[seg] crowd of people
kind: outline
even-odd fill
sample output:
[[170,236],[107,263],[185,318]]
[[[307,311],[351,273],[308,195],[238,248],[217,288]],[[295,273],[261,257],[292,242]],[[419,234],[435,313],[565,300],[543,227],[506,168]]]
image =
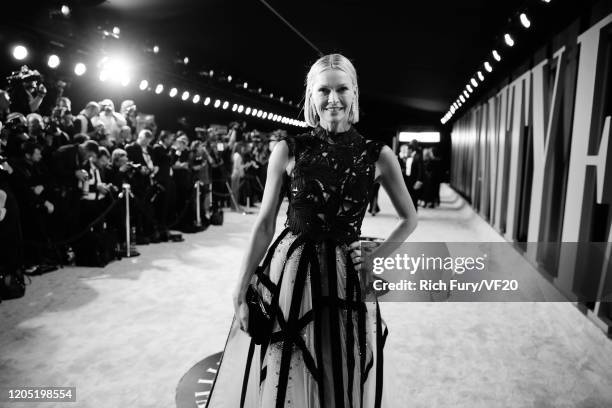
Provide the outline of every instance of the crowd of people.
[[[218,219],[222,208],[254,205],[262,199],[269,156],[275,143],[287,134],[282,129],[268,134],[246,130],[246,123],[233,122],[229,126],[189,127],[185,120],[178,120],[178,131],[159,130],[152,116],[140,114],[134,100],[123,100],[117,112],[113,100],[90,101],[80,109],[73,109],[71,100],[63,94],[62,81],[48,93],[39,73],[25,67],[10,77],[8,90],[0,92],[0,247],[4,250],[0,262],[0,271],[21,269],[28,274],[44,273],[64,264],[106,263],[99,252],[107,248],[107,257],[127,249],[127,235],[137,245],[181,239],[173,231],[192,232],[206,227],[212,218]],[[416,208],[439,206],[440,162],[434,147],[423,149],[414,141],[400,147],[398,158],[406,183]],[[376,185],[370,198],[370,213],[375,216],[378,211]],[[129,210],[123,203],[124,194],[130,194]],[[125,220],[128,209],[131,228],[128,232]]]
[[[140,115],[134,100],[124,100],[117,111],[112,100],[90,101],[81,109],[74,109],[70,99],[63,94],[62,87],[53,95],[47,91],[38,72],[25,67],[10,78],[8,89],[0,94],[5,104],[0,106],[0,245],[3,249],[0,268],[7,270],[21,269],[30,274],[44,273],[62,264],[91,260],[93,251],[110,244],[118,248],[125,247],[128,233],[138,245],[173,240],[177,235],[169,231],[192,232],[197,219],[201,230],[225,206],[255,205],[261,199],[269,154],[273,145],[285,132],[281,130],[267,134],[246,130],[246,123],[232,123],[228,126],[188,127],[185,121],[179,121],[179,130],[159,130],[153,119]],[[131,230],[126,232],[126,210],[130,211]],[[122,199],[125,194],[130,194],[130,206],[127,210]]]

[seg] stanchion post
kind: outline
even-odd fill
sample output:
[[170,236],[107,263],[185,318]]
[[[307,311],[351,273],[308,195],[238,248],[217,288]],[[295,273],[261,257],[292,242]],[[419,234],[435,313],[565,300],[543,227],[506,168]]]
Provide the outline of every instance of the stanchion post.
[[233,192],[228,182],[226,180],[225,184],[228,191],[231,199],[234,205],[234,209],[235,207],[236,211],[241,212],[241,209],[239,205],[238,204],[236,196],[235,198]]
[[126,211],[126,221],[125,219],[126,225],[126,257],[131,257],[131,241],[130,212],[130,208],[129,201],[131,192],[130,191],[130,184],[124,183],[123,186],[125,199]]
[[201,228],[202,224],[200,210],[200,198],[201,194],[200,189],[200,182],[196,181],[195,185],[196,193],[196,207],[195,205],[196,211],[196,226]]

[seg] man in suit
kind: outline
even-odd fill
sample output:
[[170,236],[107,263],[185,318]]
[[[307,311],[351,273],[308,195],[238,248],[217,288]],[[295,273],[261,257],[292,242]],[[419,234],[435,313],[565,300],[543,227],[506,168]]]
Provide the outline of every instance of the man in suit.
[[84,170],[89,164],[89,160],[97,158],[99,147],[97,142],[88,140],[80,144],[73,144],[61,146],[53,155],[52,162],[57,188],[57,201],[56,216],[58,220],[66,220],[66,223],[58,223],[57,239],[64,240],[72,236],[78,232],[79,206],[80,201],[82,184],[88,179],[88,173]]
[[177,159],[176,153],[172,146],[176,135],[171,132],[165,130],[161,132],[159,142],[153,147],[152,158],[154,164],[157,170],[155,176],[155,180],[163,189],[157,196],[154,204],[156,212],[156,217],[160,224],[162,241],[169,236],[169,230],[168,226],[171,220],[175,218],[176,186],[173,179],[173,171],[172,166],[176,163]]
[[423,163],[418,142],[417,140],[413,140],[407,145],[402,145],[400,148],[400,152],[398,158],[406,186],[416,209],[418,210],[418,202],[423,184]]
[[155,174],[155,168],[151,155],[151,150],[150,145],[153,139],[153,135],[151,131],[147,129],[142,129],[139,133],[136,141],[126,146],[126,150],[129,161],[138,167],[132,179],[132,191],[139,203],[138,207],[139,211],[135,211],[133,215],[136,227],[136,240],[137,244],[148,244],[151,240],[158,241],[156,226],[157,222],[152,222],[154,218],[154,213],[150,198],[151,194],[154,194],[152,190],[152,175]]

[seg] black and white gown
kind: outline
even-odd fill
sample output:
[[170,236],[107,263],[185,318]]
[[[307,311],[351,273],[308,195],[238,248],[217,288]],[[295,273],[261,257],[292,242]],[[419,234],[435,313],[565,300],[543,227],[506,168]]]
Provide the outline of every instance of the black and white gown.
[[377,408],[386,406],[383,385],[383,347],[388,332],[375,299],[371,301],[362,298],[361,280],[348,255],[348,244],[359,239],[361,226],[375,178],[375,164],[383,146],[381,142],[367,140],[352,128],[345,133],[331,134],[319,127],[308,133],[285,139],[296,162],[289,181],[289,205],[285,228],[276,238],[254,277],[265,299],[270,302],[274,292],[280,290],[272,338],[269,344],[258,346],[239,327],[238,322],[234,319],[207,406],[211,408],[277,408],[284,407],[307,408]]

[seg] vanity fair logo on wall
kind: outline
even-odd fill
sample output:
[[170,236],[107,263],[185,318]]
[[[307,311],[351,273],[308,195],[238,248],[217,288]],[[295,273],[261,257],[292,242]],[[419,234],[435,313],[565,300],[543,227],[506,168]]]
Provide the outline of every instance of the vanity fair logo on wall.
[[[611,136],[612,102],[612,13],[602,18],[593,17],[591,25],[587,30],[579,19],[549,40],[548,44],[534,54],[530,65],[519,68],[493,92],[468,111],[452,127],[452,185],[469,197],[475,209],[509,241],[534,243],[525,246],[525,256],[552,277],[554,284],[571,300],[575,301],[577,289],[596,299],[611,279],[612,265],[592,261],[602,258],[585,250],[562,251],[549,244],[556,242],[612,242],[612,208],[612,155]],[[603,320],[612,321],[612,307],[598,304],[591,310]],[[593,286],[586,282],[600,282]]]
[[177,386],[176,393],[176,408],[205,408],[207,403],[214,380],[216,376],[222,355],[222,351],[205,358],[194,366],[182,377]]

